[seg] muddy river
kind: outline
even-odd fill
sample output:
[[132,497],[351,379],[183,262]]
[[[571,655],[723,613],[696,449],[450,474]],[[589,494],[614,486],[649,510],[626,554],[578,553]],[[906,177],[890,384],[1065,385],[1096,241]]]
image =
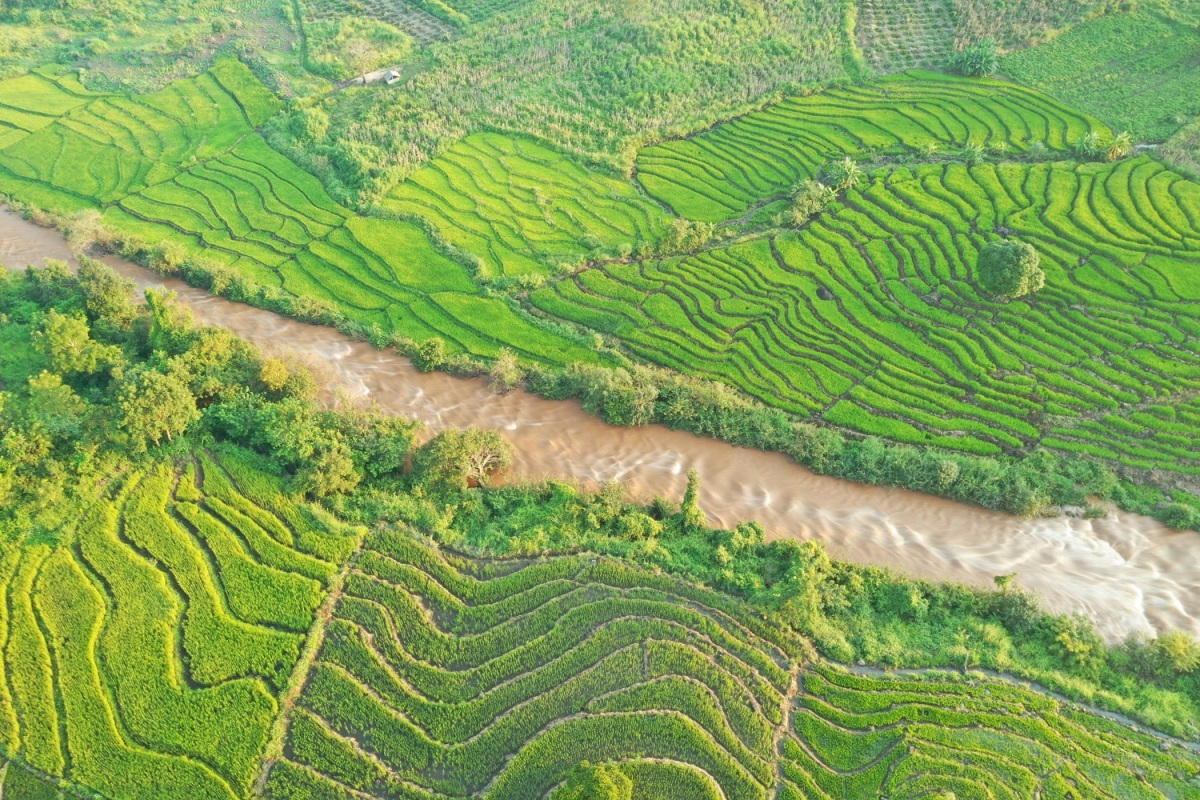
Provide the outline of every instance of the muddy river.
[[[586,482],[619,479],[637,496],[681,498],[688,469],[697,468],[702,478],[702,505],[713,522],[726,527],[751,518],[760,522],[772,536],[823,540],[833,557],[891,568],[921,577],[990,586],[996,574],[1018,573],[1016,584],[1038,593],[1049,610],[1087,614],[1110,641],[1134,632],[1179,628],[1200,633],[1200,570],[1194,566],[1200,539],[1195,532],[1175,533],[1151,518],[1118,512],[1103,520],[1016,518],[916,493],[865,486],[815,474],[780,455],[745,449],[656,426],[633,429],[611,427],[585,413],[577,403],[548,401],[521,391],[498,396],[481,380],[420,373],[406,358],[351,340],[334,330],[292,321],[269,312],[220,299],[111,256],[105,260],[141,287],[164,286],[174,289],[199,321],[222,325],[269,351],[294,351],[315,365],[331,397],[334,387],[375,402],[386,411],[422,420],[432,430],[473,425],[499,429],[516,447],[515,475],[530,478],[548,476]],[[57,232],[36,226],[10,211],[0,208],[0,262],[15,268],[47,258],[71,259],[65,241]]]

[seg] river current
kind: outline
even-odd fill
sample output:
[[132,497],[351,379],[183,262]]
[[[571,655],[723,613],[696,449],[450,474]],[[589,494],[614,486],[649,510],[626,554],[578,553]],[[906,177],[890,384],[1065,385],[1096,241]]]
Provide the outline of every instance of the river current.
[[[681,498],[688,470],[698,469],[702,480],[701,504],[713,524],[730,527],[743,520],[758,520],[773,538],[819,539],[835,558],[890,568],[924,578],[991,587],[994,575],[1017,572],[1016,584],[1037,593],[1050,611],[1084,613],[1110,642],[1132,633],[1180,629],[1200,633],[1200,570],[1194,565],[1200,539],[1195,532],[1174,532],[1151,518],[1118,512],[1098,521],[1071,518],[1021,519],[909,491],[877,488],[814,474],[781,455],[746,449],[657,426],[617,429],[585,413],[577,403],[548,401],[519,390],[498,396],[482,380],[421,373],[406,358],[351,339],[331,329],[292,321],[270,312],[218,298],[113,256],[103,259],[140,288],[165,287],[174,290],[200,322],[224,326],[269,352],[295,352],[314,368],[330,400],[339,389],[353,398],[374,401],[385,411],[422,420],[430,430],[474,425],[498,429],[511,441],[517,454],[511,476],[526,478],[552,477],[587,483],[618,479],[637,497]],[[49,258],[72,260],[63,237],[0,207],[0,262],[14,269]]]

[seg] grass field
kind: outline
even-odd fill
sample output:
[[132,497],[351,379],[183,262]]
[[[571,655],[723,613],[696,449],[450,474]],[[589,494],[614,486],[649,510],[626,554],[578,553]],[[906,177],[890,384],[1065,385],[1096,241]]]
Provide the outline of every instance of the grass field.
[[291,717],[284,758],[273,765],[265,792],[269,798],[454,797],[534,798],[548,796],[580,761],[617,764],[632,782],[632,796],[646,800],[732,798],[921,798],[952,789],[959,798],[1098,797],[1145,798],[1197,796],[1189,781],[1200,761],[1184,749],[1160,750],[1156,740],[1021,687],[999,682],[857,677],[805,659],[805,645],[721,596],[607,560],[585,557],[546,558],[529,561],[480,561],[440,553],[404,532],[374,532],[355,562],[298,706]]
[[[238,457],[202,454],[182,471],[161,466],[124,477],[112,500],[84,512],[76,529],[53,544],[9,543],[0,555],[4,597],[0,623],[0,734],[5,750],[36,770],[121,798],[236,798],[248,795],[278,707],[276,696],[287,681],[328,582],[358,542],[348,529],[332,527],[283,495],[277,481],[241,462]],[[25,781],[10,764],[4,797],[55,797],[10,790],[9,781]]]
[[1156,141],[1165,139],[1186,123],[1200,116],[1200,29],[1171,21],[1159,15],[1150,13],[1108,15],[1082,24],[1041,47],[1015,51],[1001,59],[1001,70],[1006,74],[1104,120],[1116,130],[1131,130],[1139,140]]

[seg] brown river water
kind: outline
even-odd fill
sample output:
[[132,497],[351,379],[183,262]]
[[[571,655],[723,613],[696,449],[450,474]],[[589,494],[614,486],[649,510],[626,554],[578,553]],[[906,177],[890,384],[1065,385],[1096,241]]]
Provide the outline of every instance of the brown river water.
[[[332,396],[332,386],[377,404],[385,411],[422,420],[432,431],[448,427],[483,426],[499,430],[515,445],[514,477],[552,477],[587,483],[618,479],[636,496],[681,498],[688,470],[697,468],[702,478],[701,504],[714,524],[730,527],[743,520],[758,520],[773,538],[821,539],[835,558],[886,567],[924,578],[991,587],[993,575],[1018,572],[1017,585],[1037,593],[1050,611],[1085,613],[1111,642],[1130,633],[1182,629],[1200,633],[1200,573],[1195,560],[1200,540],[1195,532],[1173,532],[1151,518],[1119,512],[1099,521],[1069,518],[1021,519],[909,491],[883,489],[817,475],[778,454],[745,449],[657,426],[631,429],[612,427],[585,413],[577,403],[550,401],[519,391],[497,396],[482,380],[421,373],[405,358],[350,339],[332,329],[300,323],[266,311],[224,300],[112,256],[103,259],[142,288],[163,285],[175,291],[200,322],[222,325],[268,351],[296,352],[313,365]],[[71,259],[63,237],[0,207],[0,262],[14,268],[46,258]]]

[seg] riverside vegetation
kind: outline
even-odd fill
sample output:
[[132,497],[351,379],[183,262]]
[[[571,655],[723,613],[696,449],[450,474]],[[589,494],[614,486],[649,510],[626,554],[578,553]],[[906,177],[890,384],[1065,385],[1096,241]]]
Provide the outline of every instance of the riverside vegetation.
[[[594,494],[559,482],[480,489],[508,457],[496,434],[448,431],[419,446],[414,425],[362,409],[322,410],[311,401],[316,386],[299,363],[263,355],[222,329],[194,326],[168,294],[147,292],[147,305],[133,306],[127,284],[99,262],[84,259],[77,277],[60,264],[0,276],[0,488],[4,541],[0,548],[0,733],[8,758],[3,789],[9,797],[462,797],[713,797],[979,796],[1198,797],[1199,758],[1190,747],[1114,722],[1038,690],[976,673],[975,668],[1001,669],[1187,737],[1200,736],[1195,703],[1200,647],[1182,633],[1106,648],[1082,619],[1045,616],[1031,598],[1006,583],[996,593],[924,583],[829,560],[816,543],[766,542],[757,526],[708,530],[696,505],[695,479],[682,504],[631,505],[615,483]],[[933,676],[854,674],[825,658],[946,669]]]
[[[204,74],[143,97],[94,92],[53,66],[4,83],[0,189],[25,207],[55,211],[78,243],[98,242],[221,293],[402,347],[422,368],[494,372],[503,386],[523,382],[548,397],[578,397],[613,424],[660,422],[748,445],[781,450],[818,470],[870,482],[901,485],[1024,515],[1097,497],[1189,528],[1199,515],[1193,395],[1195,294],[1188,280],[1197,257],[1200,186],[1149,157],[1131,155],[1104,124],[1034,91],[1004,82],[917,72],[787,100],[692,137],[641,150],[635,181],[588,169],[529,139],[492,132],[467,137],[382,198],[378,215],[361,215],[334,201],[319,182],[269,146],[256,129],[276,116],[280,104],[243,63],[225,58]],[[978,290],[974,264],[983,245],[1012,237],[1032,244],[1040,254],[1046,289],[1008,303]],[[799,218],[790,198],[796,185],[824,187]],[[645,362],[718,383],[683,379]]]

